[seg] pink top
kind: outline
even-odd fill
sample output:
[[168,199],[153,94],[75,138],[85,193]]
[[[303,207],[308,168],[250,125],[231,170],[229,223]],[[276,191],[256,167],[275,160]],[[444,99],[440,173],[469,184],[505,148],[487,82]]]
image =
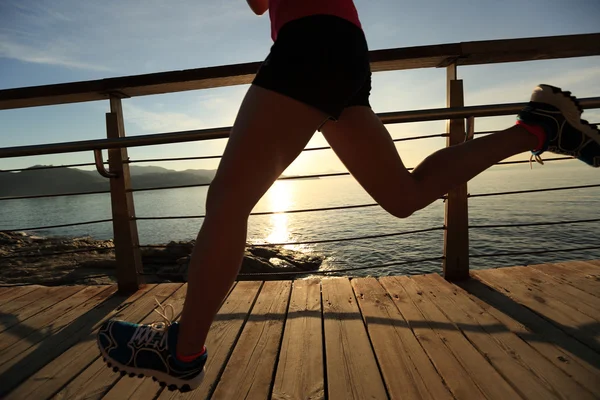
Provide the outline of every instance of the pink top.
[[300,18],[308,16],[321,14],[338,16],[351,22],[362,28],[360,22],[357,11],[352,0],[269,0],[269,11],[271,22],[271,35],[274,42],[276,40],[278,32],[285,23]]

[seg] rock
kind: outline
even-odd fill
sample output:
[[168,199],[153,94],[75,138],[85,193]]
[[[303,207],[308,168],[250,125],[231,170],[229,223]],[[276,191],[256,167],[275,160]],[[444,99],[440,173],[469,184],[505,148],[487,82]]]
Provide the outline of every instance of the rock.
[[251,255],[245,255],[242,263],[241,272],[244,273],[256,273],[273,272],[273,267],[267,260]]
[[[92,238],[47,238],[32,236],[19,232],[0,232],[0,283],[15,284],[24,283],[51,284],[111,284],[115,282],[114,275],[116,265],[112,240],[96,240]],[[142,248],[141,253],[145,277],[147,282],[187,282],[188,269],[191,253],[195,244],[194,240],[179,242],[172,241],[160,247]],[[244,274],[252,273],[261,274],[272,272],[304,272],[318,270],[323,260],[321,256],[275,247],[265,247],[247,246],[240,272]],[[87,279],[87,277],[96,275],[106,277]],[[73,252],[84,249],[91,249],[84,252]],[[255,279],[267,279],[264,275]],[[277,278],[292,277],[278,275]]]
[[184,256],[186,257],[182,257],[176,260],[176,263],[179,265],[185,264],[189,264],[190,256]]
[[275,257],[279,254],[274,248],[266,247],[249,247],[247,251],[252,254],[259,257],[266,258],[270,258]]

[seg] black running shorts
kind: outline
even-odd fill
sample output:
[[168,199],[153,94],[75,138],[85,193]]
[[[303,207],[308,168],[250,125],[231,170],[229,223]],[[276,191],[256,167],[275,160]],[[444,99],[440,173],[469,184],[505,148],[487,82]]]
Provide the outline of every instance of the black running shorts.
[[327,15],[317,15],[300,18],[287,23],[281,28],[268,56],[262,65],[254,80],[253,84],[290,97],[309,105],[325,113],[332,119],[337,120],[345,108],[351,106],[365,106],[370,107],[369,98],[371,87],[371,76],[367,44],[363,31],[353,23],[338,17]]

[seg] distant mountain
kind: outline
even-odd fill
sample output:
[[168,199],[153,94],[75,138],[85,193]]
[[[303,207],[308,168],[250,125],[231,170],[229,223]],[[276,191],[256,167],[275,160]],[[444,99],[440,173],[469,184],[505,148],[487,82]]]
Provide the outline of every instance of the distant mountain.
[[[36,166],[20,172],[12,172],[0,173],[0,197],[37,195],[56,194],[75,192],[89,192],[109,190],[109,180],[101,176],[95,171],[83,170],[72,168],[60,168],[35,170]],[[135,189],[171,186],[202,184],[210,183],[214,177],[216,170],[196,170],[176,171],[154,166],[131,166],[130,170],[132,186]]]
[[152,173],[157,174],[163,173],[176,172],[162,167],[152,166],[143,166],[131,165],[130,168],[130,174],[132,177]]

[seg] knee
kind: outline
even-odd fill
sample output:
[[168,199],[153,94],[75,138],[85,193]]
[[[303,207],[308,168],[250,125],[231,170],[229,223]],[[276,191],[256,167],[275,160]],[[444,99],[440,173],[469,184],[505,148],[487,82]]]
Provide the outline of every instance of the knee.
[[382,205],[382,208],[392,215],[398,218],[402,219],[410,217],[417,209],[408,203],[404,202],[400,202],[393,205]]
[[213,181],[207,192],[205,207],[205,215],[215,218],[224,218],[248,217],[254,205],[246,204],[247,202],[245,198],[237,193],[235,189],[226,187],[221,185],[217,181]]
[[397,192],[395,196],[388,197],[379,202],[382,208],[395,217],[403,219],[411,216],[415,212],[421,208],[419,205],[419,199],[414,191],[404,190],[401,192]]

